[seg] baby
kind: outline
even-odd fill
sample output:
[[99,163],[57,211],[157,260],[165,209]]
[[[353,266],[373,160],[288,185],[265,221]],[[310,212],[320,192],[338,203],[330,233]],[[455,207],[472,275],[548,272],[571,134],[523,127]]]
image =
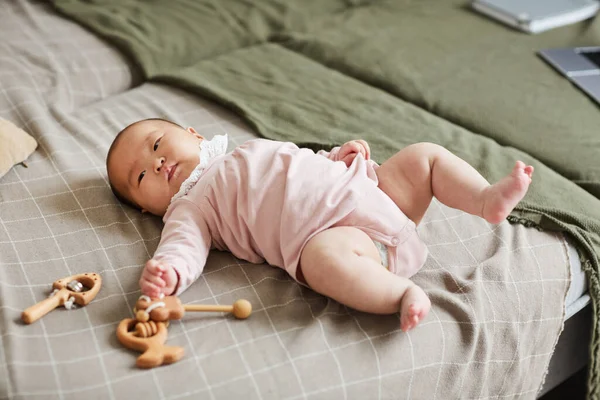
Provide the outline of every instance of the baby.
[[431,303],[424,291],[409,279],[425,262],[428,251],[415,230],[434,196],[443,204],[483,218],[494,225],[503,221],[526,193],[534,168],[518,161],[511,173],[492,186],[471,166],[442,147],[431,143],[418,143],[406,147],[379,166],[371,160],[368,144],[361,140],[350,141],[328,152],[297,148],[294,144],[260,139],[248,141],[228,154],[226,135],[207,140],[190,127],[186,129],[167,120],[147,119],[131,124],[117,135],[107,155],[108,176],[114,193],[121,200],[142,210],[163,217],[164,227],[155,256],[146,263],[140,281],[143,294],[154,297],[181,293],[200,276],[211,248],[230,251],[235,256],[253,263],[268,263],[286,270],[296,281],[357,310],[381,314],[400,312],[400,329],[407,331],[415,327],[428,313]]

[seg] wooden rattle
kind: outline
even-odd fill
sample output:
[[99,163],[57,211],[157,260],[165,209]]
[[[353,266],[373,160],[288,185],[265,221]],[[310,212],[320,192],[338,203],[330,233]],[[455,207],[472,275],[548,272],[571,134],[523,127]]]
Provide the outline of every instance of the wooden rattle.
[[137,320],[141,322],[154,321],[164,321],[182,319],[186,311],[198,312],[225,312],[232,313],[237,319],[244,319],[250,316],[252,309],[251,303],[243,299],[238,300],[232,305],[182,305],[178,297],[174,296],[168,296],[158,299],[151,299],[146,296],[141,296],[136,305],[134,311]]
[[[146,323],[140,323],[135,319],[129,318],[121,321],[117,328],[117,338],[125,347],[144,353],[137,358],[136,365],[141,368],[150,368],[179,361],[184,356],[184,348],[175,346],[164,346],[167,338],[167,323],[151,321]],[[148,336],[140,336],[141,333]],[[132,330],[135,326],[135,331]]]
[[236,318],[241,319],[245,319],[249,317],[252,312],[252,307],[250,302],[244,299],[240,299],[235,301],[233,305],[193,305],[195,304],[184,305],[185,311],[200,312],[221,312],[232,313]]
[[53,283],[54,290],[51,294],[50,297],[32,306],[23,311],[21,317],[26,324],[30,324],[36,321],[57,307],[64,305],[66,309],[72,309],[74,304],[84,306],[90,303],[95,297],[99,291],[102,283],[100,275],[93,273],[83,273],[58,280]]
[[231,306],[217,305],[183,305],[177,296],[168,296],[156,299],[152,299],[143,295],[138,300],[134,309],[135,319],[123,319],[117,328],[117,338],[126,347],[143,353],[137,360],[136,365],[141,368],[151,368],[165,364],[174,363],[183,357],[185,350],[181,347],[165,346],[167,335],[167,327],[170,320],[182,319],[186,311],[198,311],[231,312],[238,318],[247,318],[252,312],[251,304],[246,300],[238,300]]

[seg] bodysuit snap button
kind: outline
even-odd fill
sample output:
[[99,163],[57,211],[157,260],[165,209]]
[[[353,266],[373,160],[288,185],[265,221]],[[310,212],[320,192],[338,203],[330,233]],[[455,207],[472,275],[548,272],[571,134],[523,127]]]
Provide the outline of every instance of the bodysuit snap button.
[[393,245],[397,245],[399,243],[399,239],[397,237],[393,237],[391,241]]

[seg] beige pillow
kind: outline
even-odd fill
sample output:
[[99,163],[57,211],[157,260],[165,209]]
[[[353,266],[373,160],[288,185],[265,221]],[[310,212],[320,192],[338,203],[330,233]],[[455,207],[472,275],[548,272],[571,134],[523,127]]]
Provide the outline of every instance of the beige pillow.
[[24,131],[9,121],[0,118],[0,177],[6,174],[14,165],[20,163],[27,159],[34,151],[37,147],[37,143],[35,139]]

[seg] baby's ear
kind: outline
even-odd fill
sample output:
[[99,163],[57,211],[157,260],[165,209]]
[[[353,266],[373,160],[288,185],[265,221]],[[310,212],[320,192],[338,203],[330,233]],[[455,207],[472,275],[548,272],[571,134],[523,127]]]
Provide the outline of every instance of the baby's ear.
[[203,139],[205,138],[199,134],[193,127],[188,127],[186,130],[193,135],[198,138]]

